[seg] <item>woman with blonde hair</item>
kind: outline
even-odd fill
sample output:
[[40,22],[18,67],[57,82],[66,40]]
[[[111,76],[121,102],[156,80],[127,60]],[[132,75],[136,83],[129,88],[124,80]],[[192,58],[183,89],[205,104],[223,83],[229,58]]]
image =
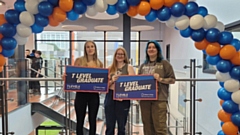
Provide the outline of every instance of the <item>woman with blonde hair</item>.
[[125,127],[127,120],[128,115],[130,106],[130,101],[128,100],[113,100],[113,91],[115,90],[114,85],[114,84],[117,79],[119,75],[135,75],[134,69],[133,68],[129,63],[128,57],[125,49],[123,48],[118,48],[115,52],[113,59],[113,62],[109,68],[110,76],[110,82],[109,91],[106,95],[104,103],[105,110],[106,124],[106,135],[114,135],[115,125],[117,121],[118,129],[118,135],[125,135]]
[[[77,122],[77,131],[76,129],[77,135],[84,135],[83,131],[83,127],[84,121],[86,114],[86,109],[88,106],[88,115],[90,128],[89,131],[89,135],[96,135],[96,123],[97,115],[99,107],[99,93],[79,92],[77,92],[74,104],[76,114]],[[74,63],[74,66],[93,67],[99,68],[103,68],[103,66],[102,62],[98,59],[97,50],[96,44],[92,41],[86,41],[84,45],[84,56],[77,58]]]

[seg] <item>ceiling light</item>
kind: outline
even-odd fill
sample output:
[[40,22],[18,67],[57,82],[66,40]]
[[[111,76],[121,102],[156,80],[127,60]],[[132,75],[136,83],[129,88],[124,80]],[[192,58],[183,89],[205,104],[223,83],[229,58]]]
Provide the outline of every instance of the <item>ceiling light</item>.
[[5,5],[5,2],[1,0],[0,1],[0,6]]

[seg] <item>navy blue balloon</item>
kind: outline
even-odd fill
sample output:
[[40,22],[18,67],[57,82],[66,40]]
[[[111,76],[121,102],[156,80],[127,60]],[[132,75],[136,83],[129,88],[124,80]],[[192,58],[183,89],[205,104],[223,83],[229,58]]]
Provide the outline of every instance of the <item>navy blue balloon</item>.
[[172,5],[171,10],[172,15],[176,17],[179,17],[183,15],[185,11],[185,5],[180,2],[176,2],[176,3]]
[[237,51],[240,49],[240,41],[237,39],[233,39],[230,44],[234,46]]
[[225,101],[226,100],[231,100],[231,95],[232,93],[227,91],[225,88],[220,88],[217,93],[218,97],[221,99]]
[[218,39],[219,44],[223,45],[230,44],[233,39],[233,36],[231,32],[223,31],[225,32],[220,32],[219,37],[219,41]]
[[198,14],[202,15],[204,18],[207,14],[208,16],[208,12],[207,8],[206,8],[202,6],[201,5],[198,9]]
[[88,6],[91,6],[95,4],[96,0],[82,0],[82,2]]
[[127,12],[129,7],[128,8],[128,4],[126,0],[118,0],[118,2],[116,4],[116,8],[119,13],[124,14]]
[[185,14],[190,17],[191,16],[192,16],[198,13],[198,4],[195,2],[188,2],[185,6]]
[[231,119],[232,123],[239,127],[240,127],[240,112],[238,112],[234,113],[231,117]]
[[46,17],[50,16],[53,12],[53,8],[54,8],[52,4],[51,6],[51,3],[47,1],[43,1],[39,3],[38,8],[39,14],[41,14],[41,15]]
[[162,8],[158,10],[157,14],[157,18],[161,21],[166,21],[170,19],[171,15],[171,10],[167,7],[163,6],[165,7],[162,7]]
[[225,123],[223,122],[221,122],[220,125],[221,126]]
[[227,135],[221,130],[220,130],[217,135]]
[[218,70],[219,71],[223,73],[226,73],[230,71],[232,67],[232,65],[230,61],[226,60],[221,60],[217,63],[216,67]]
[[67,11],[67,16],[68,20],[74,21],[79,19],[79,14],[77,13],[73,10],[72,10],[68,12]]
[[106,11],[109,15],[115,15],[117,13],[117,9],[116,9],[115,5],[108,5],[108,7]]
[[224,82],[219,82],[219,85],[222,87],[224,87]]
[[20,13],[18,11],[11,9],[9,11],[8,9],[5,13],[5,19],[6,19],[8,23],[13,24],[19,24],[20,22],[19,17]]
[[19,12],[21,12],[26,11],[25,5],[25,1],[16,1],[14,4],[14,9]]
[[48,17],[43,16],[40,14],[36,14],[35,17],[35,23],[40,26],[42,27],[46,27],[49,23],[49,21]]
[[44,28],[38,25],[35,24],[31,26],[32,32],[38,34],[36,33],[41,33],[44,29]]
[[201,29],[195,30],[194,29],[191,36],[192,38],[195,42],[199,42],[202,41],[205,37],[205,31],[202,27]]
[[49,3],[51,3],[51,5],[55,7],[58,6],[59,0],[48,0]]
[[77,13],[80,14],[84,14],[87,10],[87,5],[85,4],[81,1],[75,1],[73,6],[73,10]]
[[13,50],[7,50],[3,49],[1,53],[4,57],[9,57],[13,56],[15,52],[13,48]]
[[131,6],[136,6],[142,1],[140,0],[127,0],[127,3]]
[[210,65],[217,65],[217,64],[221,59],[222,58],[218,55],[214,56],[211,56],[207,55],[206,60]]
[[217,42],[219,39],[219,35],[220,31],[218,29],[214,28],[211,28],[207,30],[206,33],[206,40],[210,42]]
[[157,11],[152,9],[151,10],[148,15],[145,16],[145,18],[148,22],[152,22],[156,20],[157,18]]
[[191,36],[192,35],[192,31],[193,31],[189,26],[188,28],[184,30],[180,30],[180,34],[182,37],[187,38]]
[[0,34],[1,32],[3,36],[6,37],[13,37],[16,33],[16,27],[8,23],[6,23],[0,26]]
[[240,78],[240,66],[234,66],[230,72],[230,76],[234,79],[239,80]]
[[203,54],[207,55],[206,50],[202,50]]
[[223,102],[222,107],[225,112],[230,113],[235,113],[239,111],[238,106],[239,105],[235,103],[231,100],[227,100]]
[[11,50],[15,49],[17,45],[17,42],[14,38],[10,37],[12,38],[4,37],[3,37],[1,41],[2,47],[4,51],[4,49],[7,50]]

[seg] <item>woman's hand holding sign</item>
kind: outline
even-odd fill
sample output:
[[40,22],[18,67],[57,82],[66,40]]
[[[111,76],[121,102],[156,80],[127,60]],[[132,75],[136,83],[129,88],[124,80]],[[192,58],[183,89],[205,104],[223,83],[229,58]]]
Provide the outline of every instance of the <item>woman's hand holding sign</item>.
[[156,80],[160,82],[162,81],[162,78],[160,78],[159,74],[155,73],[153,75]]
[[65,81],[67,74],[65,72],[62,76],[62,79]]

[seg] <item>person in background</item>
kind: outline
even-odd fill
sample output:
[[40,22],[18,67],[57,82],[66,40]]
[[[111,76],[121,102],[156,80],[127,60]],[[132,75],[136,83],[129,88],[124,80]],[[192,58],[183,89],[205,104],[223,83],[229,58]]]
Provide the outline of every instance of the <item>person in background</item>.
[[110,89],[108,93],[106,95],[104,103],[105,110],[106,124],[106,129],[105,134],[108,135],[114,135],[115,127],[117,121],[118,129],[118,135],[125,135],[125,128],[129,111],[130,105],[130,101],[128,100],[114,100],[113,97],[113,91],[115,90],[114,85],[114,84],[117,79],[119,75],[135,75],[134,69],[133,68],[129,63],[128,57],[125,49],[123,48],[118,48],[115,52],[113,59],[113,62],[109,68],[110,76]]
[[31,50],[27,49],[25,51],[25,58],[29,58],[30,56],[30,51]]
[[31,58],[35,57],[35,53],[36,51],[37,50],[33,49],[31,54],[30,55]]
[[140,66],[138,75],[139,74],[152,74],[158,83],[158,100],[140,101],[141,114],[142,118],[144,131],[144,135],[167,135],[167,124],[166,126],[167,116],[168,97],[169,91],[168,93],[169,88],[169,84],[174,84],[175,82],[175,75],[173,69],[171,65],[168,61],[163,59],[161,48],[157,41],[150,41],[147,43],[146,52],[146,59],[144,63]]
[[[88,106],[88,115],[90,127],[89,131],[89,135],[96,135],[96,123],[97,115],[99,107],[100,100],[99,97],[99,93],[79,92],[77,92],[74,104],[76,113],[77,121],[77,130],[76,128],[77,135],[84,135],[83,132],[83,127],[84,121],[86,114],[86,109]],[[95,42],[91,41],[86,41],[84,45],[84,56],[77,58],[74,63],[74,66],[95,67],[98,68],[103,68],[103,63],[98,59],[97,48]],[[66,75],[65,73],[63,76],[63,79],[65,79]]]
[[[31,69],[32,67],[31,72],[31,77],[34,78],[38,78],[42,77],[41,72],[42,64],[41,53],[42,55],[41,51],[37,51],[35,52],[35,56],[32,60]],[[41,95],[40,84],[40,82],[38,81],[31,81],[32,83],[33,94],[40,95]]]

